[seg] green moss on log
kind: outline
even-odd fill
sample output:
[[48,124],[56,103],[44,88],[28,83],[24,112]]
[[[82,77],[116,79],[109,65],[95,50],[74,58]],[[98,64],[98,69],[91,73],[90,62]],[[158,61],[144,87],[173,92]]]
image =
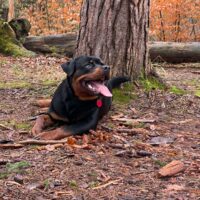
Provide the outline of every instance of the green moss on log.
[[6,22],[0,21],[0,52],[7,55],[10,55],[18,57],[19,56],[30,57],[35,56],[35,53],[31,52],[24,48],[21,44],[16,38],[15,33],[8,23]]

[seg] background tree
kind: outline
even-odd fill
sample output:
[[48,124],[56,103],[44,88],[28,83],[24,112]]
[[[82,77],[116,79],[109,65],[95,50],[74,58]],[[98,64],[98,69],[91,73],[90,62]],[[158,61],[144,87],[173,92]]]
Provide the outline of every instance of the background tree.
[[9,6],[8,19],[8,21],[13,20],[11,19],[15,18],[15,1],[13,0],[8,0]]
[[128,75],[133,78],[141,75],[141,73],[148,71],[148,50],[147,46],[148,36],[149,18],[150,0],[92,0],[94,1],[84,0],[81,9],[81,19],[79,32],[76,52],[76,56],[83,55],[95,55],[101,57],[103,61],[112,67],[112,75]]

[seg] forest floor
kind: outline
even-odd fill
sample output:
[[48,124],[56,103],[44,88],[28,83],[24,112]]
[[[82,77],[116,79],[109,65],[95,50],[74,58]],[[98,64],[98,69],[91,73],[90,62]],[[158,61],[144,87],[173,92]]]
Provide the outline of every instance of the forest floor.
[[[141,86],[135,87],[134,98],[125,105],[118,103],[114,100],[113,106],[109,114],[99,124],[97,131],[87,135],[70,138],[65,144],[43,145],[36,144],[13,146],[10,141],[18,142],[32,137],[30,133],[32,124],[31,117],[39,112],[39,108],[33,105],[37,99],[51,96],[58,84],[65,76],[59,65],[66,59],[60,58],[40,56],[35,58],[21,58],[5,57],[0,55],[0,95],[1,99],[0,106],[0,199],[14,200],[25,199],[41,200],[45,199],[96,200],[127,200],[156,199],[196,200],[200,199],[200,64],[163,65],[156,65],[161,75],[170,86],[170,90],[159,90],[145,91]],[[175,160],[181,161],[184,166],[180,172],[166,177],[160,176],[158,172],[165,165]],[[5,147],[6,140],[11,147]]]

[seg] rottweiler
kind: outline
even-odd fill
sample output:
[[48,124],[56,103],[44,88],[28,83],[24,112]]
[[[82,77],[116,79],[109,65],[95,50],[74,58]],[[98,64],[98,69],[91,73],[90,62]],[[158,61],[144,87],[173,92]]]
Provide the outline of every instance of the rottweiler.
[[[95,130],[98,122],[109,110],[111,106],[112,98],[112,89],[120,86],[120,84],[129,81],[129,77],[115,77],[111,79],[109,77],[110,71],[110,67],[102,62],[99,58],[92,56],[81,56],[61,65],[62,69],[67,75],[66,79],[59,85],[53,96],[50,106],[49,111],[45,114],[38,116],[38,117],[34,126],[32,129],[32,132],[38,140],[39,139],[52,140],[61,139],[65,137],[73,135],[86,133],[90,130]],[[55,130],[44,131],[46,128],[52,126],[55,122],[59,122],[60,126],[54,129]]]

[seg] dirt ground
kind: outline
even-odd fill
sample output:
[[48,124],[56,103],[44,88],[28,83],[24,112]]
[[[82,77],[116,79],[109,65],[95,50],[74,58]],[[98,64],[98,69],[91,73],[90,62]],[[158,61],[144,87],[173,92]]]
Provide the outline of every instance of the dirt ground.
[[[1,98],[0,105],[0,147],[0,199],[5,200],[27,199],[40,200],[54,199],[85,200],[155,200],[159,199],[178,200],[200,200],[200,64],[163,65],[156,65],[160,74],[169,85],[171,89],[165,91],[159,90],[154,90],[150,92],[145,91],[140,87],[135,87],[134,97],[126,106],[114,102],[111,112],[100,122],[97,131],[87,135],[71,138],[63,144],[45,145],[38,145],[34,144],[5,148],[4,142],[12,145],[11,141],[18,142],[32,137],[30,131],[32,124],[31,117],[39,112],[39,108],[34,105],[35,100],[42,97],[50,97],[58,84],[65,76],[59,65],[64,62],[66,58],[60,58],[40,56],[35,58],[13,58],[0,55],[0,94]],[[184,169],[180,172],[168,177],[159,177],[159,169],[174,160],[181,161],[184,165]]]

